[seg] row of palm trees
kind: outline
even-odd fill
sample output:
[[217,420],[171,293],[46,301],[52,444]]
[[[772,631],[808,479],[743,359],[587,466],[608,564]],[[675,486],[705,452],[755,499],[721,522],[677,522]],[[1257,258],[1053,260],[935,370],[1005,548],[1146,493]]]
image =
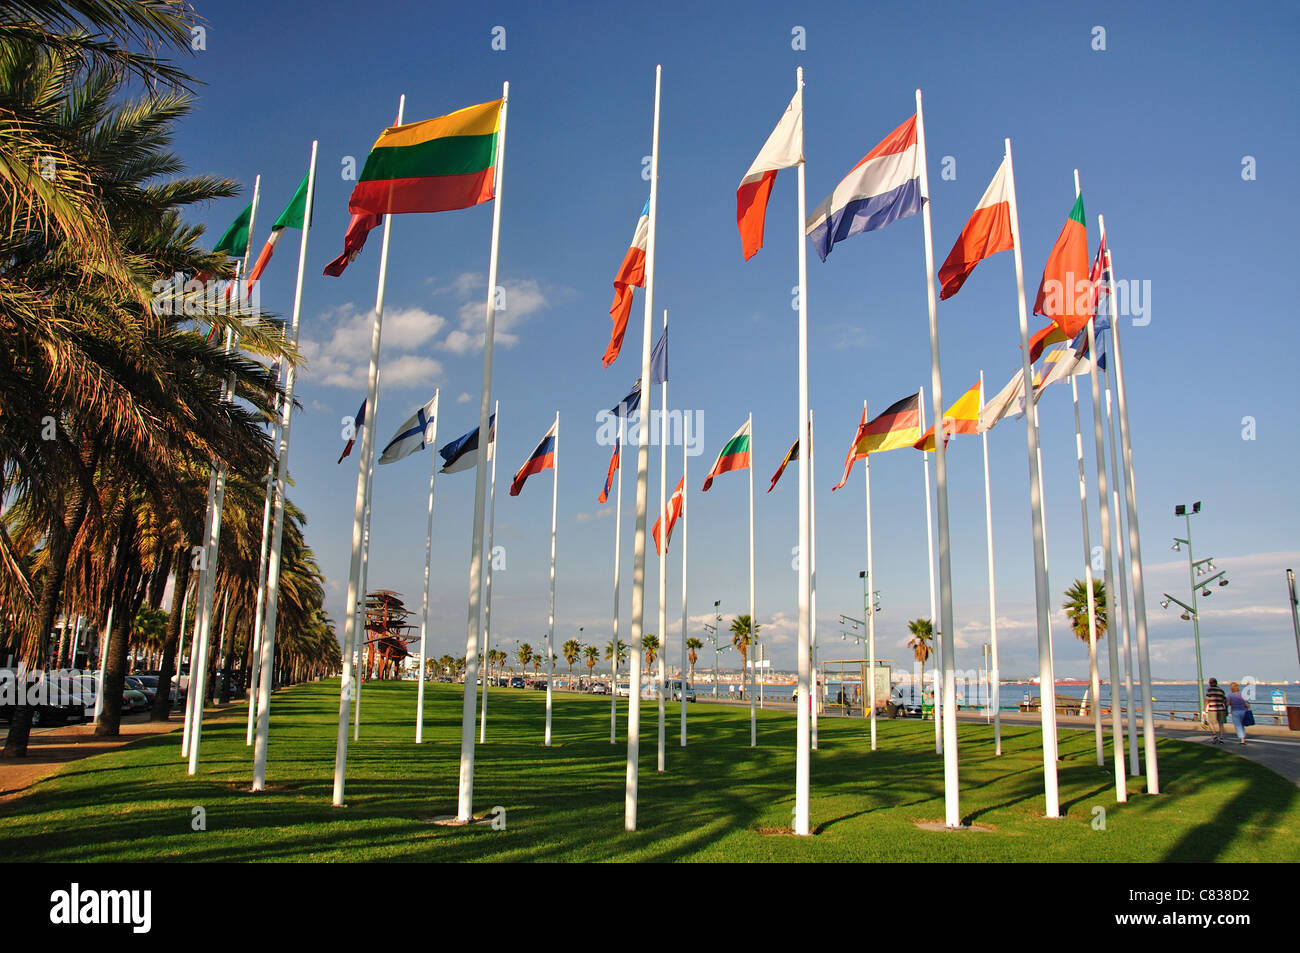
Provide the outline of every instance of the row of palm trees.
[[[189,173],[171,147],[176,128],[196,105],[188,76],[160,54],[187,50],[196,14],[180,0],[77,0],[55,3],[0,1],[0,434],[0,651],[39,671],[50,664],[50,635],[59,616],[83,615],[100,631],[111,615],[100,734],[117,734],[127,660],[146,649],[159,656],[161,672],[155,717],[166,719],[185,593],[196,606],[209,478],[215,465],[228,468],[220,545],[215,567],[215,605],[226,605],[231,630],[224,659],[212,659],[229,675],[237,659],[246,671],[259,572],[266,476],[274,458],[269,428],[282,393],[270,360],[296,360],[278,320],[219,307],[204,294],[175,295],[160,308],[158,290],[180,276],[232,277],[235,262],[204,247],[202,228],[183,221],[192,206],[237,195],[240,186],[226,177]],[[282,678],[313,677],[337,668],[338,647],[322,605],[324,581],[303,535],[304,515],[286,502],[276,668]],[[5,757],[26,754],[31,712],[20,705],[7,736]],[[138,618],[155,621],[169,587],[172,596],[160,647],[156,625],[136,626]],[[237,333],[238,348],[222,347]]]

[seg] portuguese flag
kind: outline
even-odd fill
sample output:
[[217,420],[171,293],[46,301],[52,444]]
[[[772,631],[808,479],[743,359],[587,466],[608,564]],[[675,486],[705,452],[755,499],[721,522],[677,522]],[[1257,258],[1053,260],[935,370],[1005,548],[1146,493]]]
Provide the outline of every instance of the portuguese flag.
[[723,447],[707,477],[702,490],[709,491],[714,478],[722,473],[750,468],[751,459],[750,446],[751,436],[751,424],[748,420]]
[[1047,260],[1034,307],[1034,313],[1049,317],[1068,339],[1072,339],[1083,329],[1091,315],[1092,306],[1089,257],[1083,200],[1080,194]]
[[454,210],[480,204],[494,198],[494,173],[501,99],[432,119],[385,129],[370,152],[349,202],[349,211],[354,215],[365,213],[376,215]]

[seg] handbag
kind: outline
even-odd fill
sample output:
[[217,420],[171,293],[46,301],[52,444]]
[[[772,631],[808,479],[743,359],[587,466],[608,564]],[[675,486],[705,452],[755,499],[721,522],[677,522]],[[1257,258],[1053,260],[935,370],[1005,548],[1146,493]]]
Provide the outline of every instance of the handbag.
[[1247,708],[1243,715],[1242,722],[1243,727],[1255,726],[1255,718],[1251,709]]

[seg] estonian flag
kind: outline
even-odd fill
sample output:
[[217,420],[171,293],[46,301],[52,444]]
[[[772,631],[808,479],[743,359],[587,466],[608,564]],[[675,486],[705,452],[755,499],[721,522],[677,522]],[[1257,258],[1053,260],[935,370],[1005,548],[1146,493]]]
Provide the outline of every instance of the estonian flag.
[[[474,429],[440,448],[439,453],[445,463],[439,472],[446,473],[455,473],[475,467],[477,462],[479,427]],[[491,415],[489,423],[489,436],[488,459],[491,459],[495,444],[495,415]]]

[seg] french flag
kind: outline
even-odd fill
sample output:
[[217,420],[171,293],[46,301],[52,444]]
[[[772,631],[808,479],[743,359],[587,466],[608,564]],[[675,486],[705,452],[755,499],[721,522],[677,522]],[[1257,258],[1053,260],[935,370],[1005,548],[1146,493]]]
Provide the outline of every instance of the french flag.
[[509,492],[510,497],[519,495],[527,478],[548,469],[556,469],[556,443],[558,424],[558,417],[526,462],[515,474]]
[[916,214],[920,208],[920,189],[915,114],[891,133],[861,160],[807,219],[805,231],[823,262],[835,243],[861,233],[880,229],[902,218]]

